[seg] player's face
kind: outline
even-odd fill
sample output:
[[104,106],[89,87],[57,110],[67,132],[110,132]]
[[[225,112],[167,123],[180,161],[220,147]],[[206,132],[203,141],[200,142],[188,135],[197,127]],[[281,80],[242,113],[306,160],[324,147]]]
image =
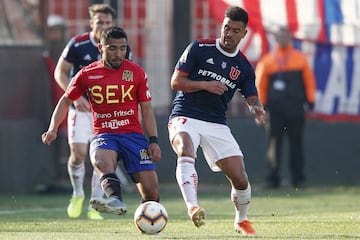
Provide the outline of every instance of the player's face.
[[101,33],[106,29],[112,26],[113,26],[113,18],[111,14],[97,13],[90,19],[90,26],[94,35],[96,41],[100,41]]
[[240,42],[245,36],[247,32],[246,28],[243,22],[239,21],[233,21],[226,17],[223,22],[221,32],[220,46],[227,52],[232,53],[236,51],[237,47]]
[[107,44],[101,45],[103,44],[99,44],[99,49],[102,55],[102,59],[105,65],[110,68],[115,69],[119,68],[122,62],[126,55],[127,51],[127,40],[124,38],[117,39],[113,38],[109,38],[106,43]]

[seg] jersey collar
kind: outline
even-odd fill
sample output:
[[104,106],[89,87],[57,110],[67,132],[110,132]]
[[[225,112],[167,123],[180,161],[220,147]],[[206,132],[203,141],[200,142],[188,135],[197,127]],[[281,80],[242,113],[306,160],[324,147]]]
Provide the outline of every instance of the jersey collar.
[[90,32],[89,37],[92,44],[96,47],[98,47],[98,44],[95,40],[93,32]]
[[224,55],[230,57],[235,57],[239,52],[239,44],[236,51],[232,53],[229,53],[223,50],[220,45],[220,38],[217,38],[216,41],[216,48]]

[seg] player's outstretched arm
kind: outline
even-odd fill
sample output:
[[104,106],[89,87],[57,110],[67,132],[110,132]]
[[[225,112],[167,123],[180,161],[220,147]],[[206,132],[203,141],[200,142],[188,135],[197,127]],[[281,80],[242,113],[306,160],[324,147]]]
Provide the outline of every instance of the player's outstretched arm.
[[45,144],[49,145],[55,140],[57,136],[57,132],[60,125],[67,115],[68,109],[72,102],[73,101],[63,95],[58,102],[58,103],[55,108],[52,115],[48,130],[42,134],[42,142]]

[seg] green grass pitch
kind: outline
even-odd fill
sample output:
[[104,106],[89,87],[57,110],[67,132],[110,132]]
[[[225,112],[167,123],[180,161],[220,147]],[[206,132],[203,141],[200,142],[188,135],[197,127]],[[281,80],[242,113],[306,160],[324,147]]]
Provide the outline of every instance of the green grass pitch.
[[[168,224],[162,233],[152,236],[140,234],[133,223],[133,214],[139,203],[139,196],[137,192],[131,193],[124,193],[124,200],[128,207],[128,213],[124,216],[116,216],[109,214],[104,214],[106,219],[102,221],[92,221],[86,219],[87,204],[84,204],[83,213],[79,219],[68,219],[66,212],[67,205],[70,195],[20,195],[0,194],[0,240],[34,239],[44,240],[53,239],[76,240],[154,239],[242,239],[240,235],[233,230],[233,206],[230,200],[230,190],[228,186],[217,185],[208,187],[203,191],[200,185],[199,192],[199,203],[207,211],[206,226],[197,229],[188,218],[183,200],[176,186],[172,187],[160,188],[162,204],[166,207],[169,217]],[[311,188],[302,190],[284,189],[273,191],[253,187],[252,201],[249,213],[249,218],[257,232],[256,239],[360,239],[360,188],[353,187]]]

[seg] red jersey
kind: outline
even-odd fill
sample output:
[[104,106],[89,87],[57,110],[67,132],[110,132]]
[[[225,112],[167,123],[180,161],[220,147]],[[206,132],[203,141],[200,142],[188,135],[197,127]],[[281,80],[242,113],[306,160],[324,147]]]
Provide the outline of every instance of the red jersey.
[[124,59],[121,65],[118,69],[106,69],[101,61],[97,61],[83,68],[75,75],[66,91],[65,96],[72,100],[78,99],[82,94],[86,93],[90,102],[93,118],[94,134],[107,133],[130,133],[135,132],[143,134],[142,126],[139,120],[138,106],[140,102],[150,101],[151,97],[147,82],[147,75],[141,67],[134,63]]

